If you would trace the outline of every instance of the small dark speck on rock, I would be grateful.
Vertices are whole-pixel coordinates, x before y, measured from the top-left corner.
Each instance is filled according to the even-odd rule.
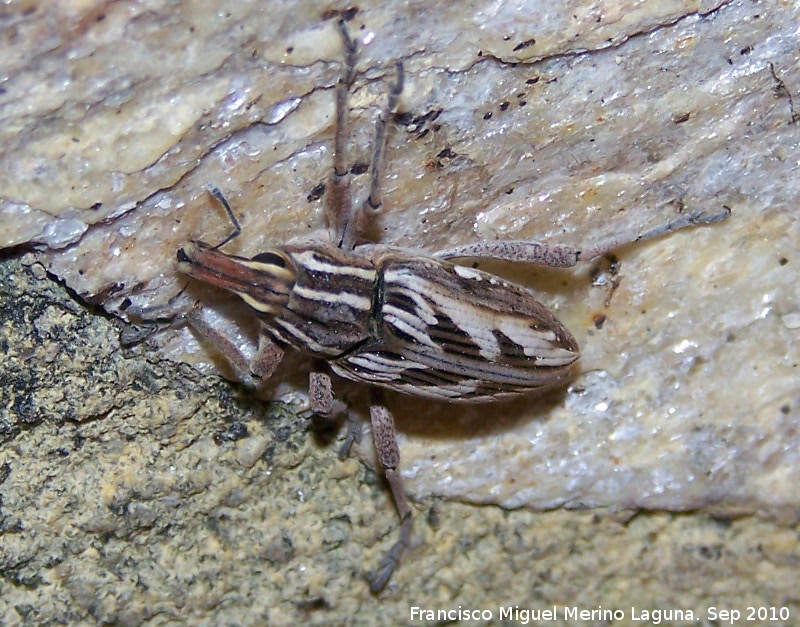
[[[307,197],[307,202],[313,202],[320,199],[324,195],[326,188],[326,184],[322,183],[313,188],[310,192]]]
[[[4,462],[0,468],[0,486],[6,480],[11,473],[11,466],[8,462]]]
[[[432,505],[429,509],[426,518],[427,523],[433,530],[437,530],[440,526],[441,520],[438,509],[437,509],[436,505]]]
[[[232,442],[246,438],[249,434],[246,424],[237,421],[230,424],[226,429],[218,431],[214,434],[213,439],[216,444],[220,444],[224,442]]]
[[[532,46],[536,43],[534,37],[524,41],[518,44],[513,48],[513,52],[516,52]]]
[[[274,435],[276,440],[282,442],[287,441],[291,435],[292,429],[287,426],[281,426],[274,431]]]

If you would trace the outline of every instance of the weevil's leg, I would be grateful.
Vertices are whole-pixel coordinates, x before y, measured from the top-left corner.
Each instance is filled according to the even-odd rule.
[[[159,329],[159,325],[152,322],[146,322],[138,325],[124,323],[119,335],[120,343],[124,346],[129,347],[140,343],[154,333]]]
[[[387,126],[391,116],[395,113],[404,84],[404,72],[402,64],[396,63],[396,81],[390,85],[387,100],[376,121],[373,151],[370,169],[370,193],[364,203],[345,225],[340,247],[345,250],[352,250],[355,246],[358,237],[368,222],[382,206],[382,186],[385,163],[385,154],[387,135]]]
[[[682,215],[674,221],[661,225],[634,238],[615,238],[590,249],[581,251],[574,247],[559,245],[551,245],[541,242],[517,241],[512,240],[506,241],[482,242],[461,246],[438,252],[434,256],[444,259],[465,258],[486,258],[527,263],[552,267],[572,267],[580,261],[588,261],[602,256],[622,246],[655,238],[673,231],[692,226],[708,224],[722,221],[730,215],[730,209],[726,208],[721,211],[711,214],[696,212]]]
[[[189,284],[188,280],[181,289],[164,304],[146,307],[134,305],[123,307],[124,310],[129,317],[137,318],[143,321],[148,322],[164,321],[169,322],[182,318],[185,312],[196,304],[184,293]]]
[[[186,321],[197,333],[217,350],[228,362],[234,370],[238,378],[242,380],[249,378],[249,361],[231,340],[204,319],[200,307],[196,307],[189,310],[184,316]]]
[[[349,93],[354,79],[357,56],[357,44],[349,35],[344,20],[339,20],[338,24],[345,49],[345,72],[336,84],[335,91],[336,120],[334,134],[333,170],[331,174],[326,202],[329,225],[334,231],[335,242],[340,245],[347,225],[351,220],[353,212],[349,183],[349,175],[346,160],[346,143],[349,135],[348,122],[348,105]]]
[[[250,362],[250,372],[255,376],[263,380],[269,379],[273,374],[282,360],[285,351],[262,332],[259,336],[259,346],[256,354]]]
[[[346,435],[344,440],[337,453],[340,460],[343,460],[347,458],[354,443],[360,440],[361,434],[361,424],[355,416],[348,410],[346,417],[345,425],[346,427]]]
[[[324,418],[329,418],[343,413],[347,411],[347,406],[334,398],[331,378],[329,374],[320,369],[316,369],[309,374],[309,399],[310,411],[315,414]]]
[[[379,462],[391,489],[394,501],[401,520],[400,537],[381,562],[378,572],[370,581],[371,590],[376,593],[383,589],[394,570],[398,567],[402,554],[408,543],[413,522],[412,512],[398,470],[400,458],[393,416],[383,401],[383,396],[379,390],[372,388],[370,414],[374,443]]]
[[[124,326],[120,335],[120,340],[123,345],[128,346],[139,343],[158,330],[178,325],[183,324],[185,312],[194,306],[194,302],[189,300],[185,294],[185,290],[189,283],[187,282],[179,292],[170,298],[167,303],[153,306],[143,306],[133,305],[121,307],[126,313],[131,321]]]
[[[374,145],[370,173],[370,193],[363,206],[377,212],[382,204],[382,186],[385,163],[385,154],[387,135],[387,127],[389,120],[395,113],[399,102],[399,97],[403,91],[405,78],[402,64],[398,62],[396,66],[396,81],[390,85],[386,104],[380,113],[376,122]]]
[[[668,223],[654,228],[632,239],[621,238],[605,242],[596,247],[580,252],[579,261],[588,261],[602,256],[622,246],[645,241],[688,227],[711,224],[723,221],[731,215],[731,209],[725,206],[722,211],[709,214],[698,211],[681,215],[676,219]]]
[[[580,257],[580,252],[576,249],[566,246],[552,246],[540,242],[518,241],[504,241],[482,242],[461,246],[435,253],[435,256],[443,259],[464,258],[480,258],[522,262],[552,267],[571,267],[575,265]]]
[[[253,385],[253,376],[260,379],[268,379],[273,373],[282,358],[284,350],[265,336],[260,334],[258,352],[252,360],[248,359],[230,339],[205,320],[200,309],[196,307],[189,310],[184,316],[187,322],[200,336],[206,340],[225,358],[235,371],[237,376],[242,382]]]
[[[346,438],[338,453],[340,459],[346,458],[352,445],[360,436],[360,425],[348,408],[346,404],[334,398],[331,377],[325,370],[325,362],[318,362],[309,376],[309,405],[307,409],[301,410],[301,414],[307,412],[325,419],[332,418],[345,413],[347,429]]]

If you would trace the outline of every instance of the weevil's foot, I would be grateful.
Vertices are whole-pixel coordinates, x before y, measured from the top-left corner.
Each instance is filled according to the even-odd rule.
[[[393,573],[400,566],[400,559],[408,544],[413,521],[413,517],[410,514],[403,519],[400,532],[400,537],[381,562],[377,572],[369,580],[370,588],[373,593],[377,594],[384,588]]]
[[[148,322],[141,325],[137,325],[124,323],[120,332],[120,343],[124,346],[129,347],[138,344],[146,339],[158,330],[159,326],[157,324]]]
[[[719,222],[725,220],[731,215],[732,211],[729,207],[725,206],[721,211],[710,213],[698,212],[692,215],[693,223],[696,224],[709,224]]]
[[[354,443],[360,440],[362,432],[360,422],[348,412],[345,424],[346,424],[346,432],[345,439],[338,451],[338,456],[341,461],[349,457],[350,451]]]
[[[158,330],[177,327],[184,324],[187,311],[192,308],[177,303],[182,291],[165,304],[149,306],[131,305],[123,308],[131,322],[125,323],[120,334],[120,341],[125,346],[132,346],[143,341]]]
[[[371,592],[377,594],[381,592],[385,586],[398,564],[398,562],[390,563],[387,559],[383,560],[380,568],[377,574],[368,579]]]

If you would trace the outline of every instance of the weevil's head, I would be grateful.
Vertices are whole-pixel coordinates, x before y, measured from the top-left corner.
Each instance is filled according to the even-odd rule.
[[[187,244],[177,251],[177,267],[179,271],[207,284],[227,290],[236,294],[261,317],[272,317],[279,313],[287,304],[296,279],[296,269],[293,262],[284,251],[277,249],[258,254],[250,259],[223,253],[202,242],[197,241]]]

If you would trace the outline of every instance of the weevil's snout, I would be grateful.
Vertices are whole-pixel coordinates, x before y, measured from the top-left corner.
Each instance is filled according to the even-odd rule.
[[[198,253],[198,251],[205,251],[214,250],[209,245],[201,241],[192,241],[177,250],[176,258],[179,271],[186,274],[192,275],[191,269],[196,263],[198,256],[202,255],[202,252]]]
[[[290,293],[295,283],[296,271],[291,259],[283,251],[275,250],[257,255],[251,259],[225,254],[200,241],[194,241],[183,246],[176,252],[177,270],[207,284],[235,293],[259,314],[274,316],[288,303]]]
[[[192,258],[195,248],[195,243],[190,243],[177,250],[176,258],[179,271],[188,274],[191,266]]]

